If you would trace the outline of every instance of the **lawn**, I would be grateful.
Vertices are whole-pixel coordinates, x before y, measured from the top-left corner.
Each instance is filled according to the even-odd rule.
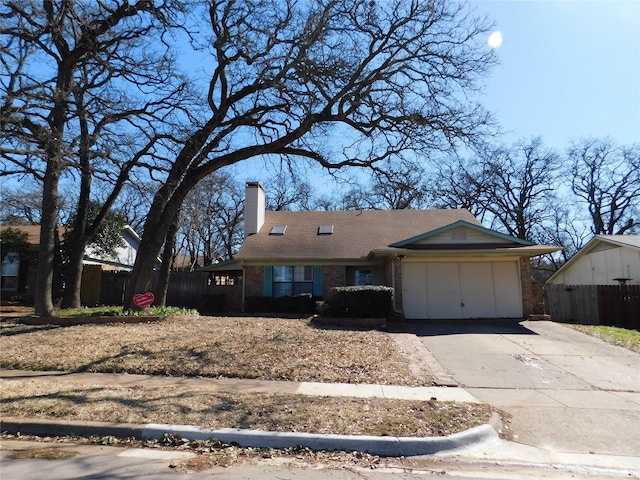
[[[109,372],[198,377],[230,377],[269,380],[430,385],[432,380],[410,368],[411,360],[388,332],[317,326],[308,319],[249,317],[183,317],[152,323],[60,326],[50,325],[24,325],[4,318],[0,332],[0,366],[10,369]],[[448,435],[487,422],[493,410],[487,405],[432,401],[414,401],[374,398],[324,397],[284,394],[212,392],[203,388],[167,387],[135,387],[81,384],[61,381],[40,382],[1,378],[0,402],[5,416],[140,423],[192,424],[207,428],[227,427],[320,433],[410,436]]]
[[[309,319],[293,319],[250,317],[178,317],[155,323],[57,326],[50,325],[36,326],[21,325],[4,319],[0,332],[0,367],[15,369],[67,371],[115,372],[157,375],[223,377],[271,380],[393,384],[398,385],[430,385],[432,380],[412,373],[408,356],[399,351],[391,335],[381,331],[347,329],[314,325]]]
[[[635,352],[640,353],[640,332],[636,330],[600,325],[584,325],[566,324],[570,327],[581,332],[598,338],[608,343],[626,348]]]
[[[204,389],[181,387],[152,387],[79,384],[75,382],[39,382],[7,379],[3,381],[0,396],[3,415],[16,417],[45,418],[143,424],[152,423],[195,425],[208,429],[237,428],[285,432],[289,431],[328,434],[391,436],[440,436],[458,432],[488,422],[492,409],[486,405],[431,401],[416,401],[375,398],[359,398],[260,393],[214,392]]]

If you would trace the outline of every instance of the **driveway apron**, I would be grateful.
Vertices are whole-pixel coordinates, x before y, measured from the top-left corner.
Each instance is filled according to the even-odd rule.
[[[640,456],[640,355],[620,347],[616,347],[556,323],[503,321],[481,322],[442,322],[411,323],[412,330],[456,381],[479,400],[490,404],[512,415],[511,426],[515,441],[559,452]]]

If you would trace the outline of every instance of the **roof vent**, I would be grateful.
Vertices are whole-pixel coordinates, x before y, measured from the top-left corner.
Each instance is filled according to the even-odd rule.
[[[271,229],[269,235],[284,235],[285,231],[286,231],[287,225],[274,225]]]
[[[318,228],[318,235],[329,235],[333,234],[334,225],[330,224],[332,225],[320,225]]]

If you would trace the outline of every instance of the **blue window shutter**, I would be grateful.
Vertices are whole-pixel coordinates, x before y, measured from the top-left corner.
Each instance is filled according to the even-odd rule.
[[[322,266],[313,266],[313,296],[322,296],[323,294],[322,275],[323,271],[322,270]]]
[[[264,269],[264,297],[273,297],[273,266],[265,266]]]

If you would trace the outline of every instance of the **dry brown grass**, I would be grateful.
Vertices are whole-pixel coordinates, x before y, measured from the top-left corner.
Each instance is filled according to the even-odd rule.
[[[391,335],[380,331],[315,326],[307,319],[200,317],[185,319],[176,318],[153,324],[126,324],[59,326],[30,326],[4,320],[0,332],[0,366],[13,369],[134,373],[138,374],[243,378],[274,380],[391,384],[400,385],[431,385],[431,379],[408,367],[413,360],[400,350]],[[407,436],[438,436],[461,431],[486,422],[492,412],[486,405],[412,401],[374,398],[320,397],[284,394],[218,392],[196,387],[134,387],[107,385],[89,385],[76,382],[1,379],[0,397],[2,414],[6,416],[135,423],[191,424],[212,429],[228,427],[267,430],[321,433]]]
[[[374,398],[362,398],[250,393],[213,392],[181,387],[135,387],[88,385],[64,382],[37,382],[30,380],[4,380],[0,396],[3,414],[8,416],[143,424],[156,423],[197,425],[206,429],[235,428],[280,431],[386,436],[441,436],[461,431],[487,422],[491,414],[490,406],[476,404],[462,404],[432,401],[415,401]]]
[[[0,365],[4,368],[35,370],[114,372],[161,375],[244,378],[270,380],[395,384],[400,385],[430,385],[432,380],[411,373],[407,356],[399,351],[390,335],[380,331],[315,326],[307,319],[292,319],[249,317],[200,317],[184,319],[176,318],[153,324],[78,325],[69,327],[20,325],[5,318],[0,331]]]

